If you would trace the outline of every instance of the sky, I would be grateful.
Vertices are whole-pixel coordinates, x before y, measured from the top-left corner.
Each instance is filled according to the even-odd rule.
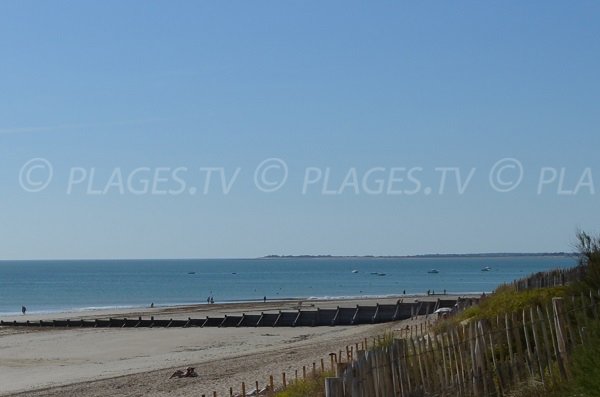
[[[0,259],[222,258],[253,257],[272,254],[401,255],[436,253],[537,252],[572,251],[577,229],[600,233],[600,109],[600,3],[591,1],[569,2],[353,2],[267,2],[131,1],[67,2],[2,1],[0,11]]]

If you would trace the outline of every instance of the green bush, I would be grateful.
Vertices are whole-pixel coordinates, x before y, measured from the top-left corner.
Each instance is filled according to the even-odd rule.
[[[548,288],[534,289],[517,292],[509,286],[503,286],[490,295],[481,300],[480,304],[467,309],[458,316],[456,321],[460,321],[472,318],[477,320],[482,319],[495,320],[497,316],[503,316],[507,313],[518,312],[528,307],[538,305],[543,305],[549,303],[553,297],[563,297],[568,294],[569,288],[563,286]]]
[[[277,393],[275,397],[324,397],[324,386],[325,378],[333,376],[333,373],[329,371],[324,372],[301,380],[295,381],[284,390]]]
[[[586,272],[586,276],[584,282],[587,288],[596,289],[600,288],[600,236],[591,236],[582,231],[577,234],[578,243],[577,248],[580,254],[580,258],[581,264],[587,267]]]

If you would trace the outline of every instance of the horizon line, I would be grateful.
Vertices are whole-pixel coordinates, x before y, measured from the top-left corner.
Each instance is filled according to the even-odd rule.
[[[141,261],[145,260],[150,261],[189,260],[246,260],[269,259],[342,259],[346,258],[367,259],[399,259],[422,258],[464,257],[485,257],[530,256],[578,256],[578,252],[572,252],[559,251],[555,252],[492,252],[470,253],[459,253],[455,254],[449,253],[438,253],[403,255],[376,255],[372,254],[358,255],[305,254],[289,255],[272,254],[256,257],[186,257],[142,258],[138,257],[134,258],[57,258],[51,259],[47,258],[41,259],[0,259],[0,262],[7,262],[46,261],[50,262],[55,261]]]

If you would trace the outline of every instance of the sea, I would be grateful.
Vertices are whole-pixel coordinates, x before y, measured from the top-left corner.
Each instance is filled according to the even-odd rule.
[[[297,258],[149,260],[73,260],[39,261],[0,261],[0,316],[19,314],[23,305],[27,307],[29,313],[42,313],[147,307],[153,302],[156,307],[195,304],[206,304],[209,297],[213,297],[215,303],[261,301],[265,297],[270,300],[295,299],[313,299],[399,296],[406,294],[446,293],[461,294],[491,292],[499,285],[541,271],[574,266],[578,259],[568,256],[487,256],[481,257],[346,258]],[[439,273],[430,273],[434,268]],[[487,266],[490,271],[482,271]]]

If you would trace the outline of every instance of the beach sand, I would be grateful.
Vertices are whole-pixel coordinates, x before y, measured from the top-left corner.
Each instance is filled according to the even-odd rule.
[[[239,392],[244,381],[248,390],[254,389],[255,380],[264,388],[271,373],[280,384],[282,372],[286,372],[289,379],[305,365],[311,368],[314,361],[320,368],[320,358],[329,363],[328,353],[338,351],[372,336],[381,335],[385,330],[403,328],[408,322],[423,321],[417,319],[385,324],[353,326],[278,328],[212,328],[70,329],[0,328],[0,395],[45,396],[191,396],[210,395],[215,391],[221,396],[228,396],[230,387]],[[91,318],[153,316],[157,318],[181,318],[264,312],[314,307],[329,308],[396,302],[398,298],[318,301],[291,301],[203,305],[182,307],[135,310],[101,311],[24,316],[29,320],[69,318]],[[184,369],[188,366],[196,367],[199,378],[168,379],[175,369]],[[420,300],[434,300],[438,297],[419,297]],[[405,297],[403,301],[408,302],[415,299]]]

